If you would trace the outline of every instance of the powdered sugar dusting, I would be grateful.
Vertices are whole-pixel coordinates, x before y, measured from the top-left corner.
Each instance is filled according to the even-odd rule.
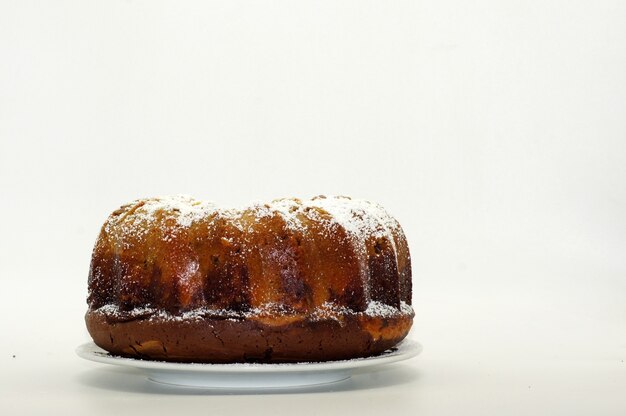
[[[396,228],[396,223],[390,215],[378,204],[363,200],[353,199],[346,197],[333,197],[329,198],[321,196],[306,202],[306,206],[318,207],[326,211],[332,216],[332,220],[344,227],[352,235],[357,238],[363,239],[372,235],[376,237],[390,237],[389,230]]]
[[[205,218],[212,213],[216,212],[217,208],[215,204],[211,202],[198,201],[187,195],[178,195],[174,196],[168,196],[145,200],[145,203],[136,210],[135,214],[139,216],[146,216],[148,220],[154,220],[155,216],[159,213],[173,216],[176,220],[177,224],[183,227],[189,227],[195,221]]]
[[[298,219],[296,214],[298,213],[302,206],[299,200],[293,199],[281,199],[273,201],[270,205],[271,209],[275,210],[285,221],[288,228],[295,230],[303,230],[303,227],[301,223]]]
[[[154,308],[150,306],[138,307],[128,311],[121,310],[118,305],[111,304],[105,305],[95,310],[94,313],[101,314],[110,318],[162,320],[181,322],[190,320],[223,319],[235,320],[252,319],[270,316],[295,316],[299,314],[284,308],[280,305],[269,303],[262,307],[254,308],[247,311],[237,311],[226,309],[215,309],[203,307],[174,314],[161,309]],[[344,316],[363,316],[385,318],[390,318],[414,314],[412,307],[404,302],[400,302],[402,307],[398,308],[375,301],[371,301],[366,310],[361,313],[348,308],[327,302],[308,313],[299,317],[311,321],[334,320],[341,321]]]
[[[388,236],[390,230],[397,228],[397,222],[379,205],[368,201],[343,197],[329,197],[321,196],[308,200],[303,201],[293,198],[278,199],[266,204],[257,203],[239,208],[221,207],[212,202],[200,201],[186,195],[173,195],[135,201],[123,207],[114,215],[110,217],[107,225],[122,225],[136,229],[127,231],[141,232],[140,226],[132,227],[133,224],[149,223],[153,224],[160,218],[174,218],[177,226],[188,228],[195,222],[214,215],[237,222],[245,212],[252,212],[260,218],[277,214],[283,218],[288,228],[301,231],[303,227],[297,216],[307,213],[313,217],[318,216],[315,211],[308,212],[311,207],[319,208],[331,215],[331,221],[344,227],[349,234],[357,238],[373,235],[379,237]]]
[[[171,233],[163,235],[164,242],[170,240],[176,233],[176,229],[188,228],[195,222],[218,213],[217,205],[211,202],[198,201],[189,196],[183,195],[176,195],[137,200],[120,208],[108,218],[104,226],[105,231],[113,235],[118,241],[118,245],[126,247],[127,242],[123,241],[125,236],[131,236],[140,240],[152,229],[159,226],[165,221],[173,219],[170,223]],[[225,209],[224,214],[229,214]]]
[[[400,314],[404,315],[413,313],[412,307],[405,302],[401,302],[400,308],[385,304],[381,302],[377,301],[371,301],[363,314],[374,317],[391,317],[396,316]]]

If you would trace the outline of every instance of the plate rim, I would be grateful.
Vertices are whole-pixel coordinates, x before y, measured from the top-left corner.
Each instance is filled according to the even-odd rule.
[[[345,370],[365,368],[407,360],[420,354],[423,350],[423,345],[414,340],[406,338],[393,347],[396,351],[386,352],[376,356],[324,362],[272,363],[239,363],[223,364],[201,363],[183,363],[145,360],[133,358],[112,356],[105,350],[99,347],[92,341],[83,343],[74,350],[79,357],[89,361],[148,370],[223,373],[271,373],[306,372]]]

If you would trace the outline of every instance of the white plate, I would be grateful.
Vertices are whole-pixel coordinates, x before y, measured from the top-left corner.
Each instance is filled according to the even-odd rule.
[[[90,341],[76,348],[77,355],[87,360],[139,369],[147,375],[148,380],[158,383],[183,387],[239,389],[265,389],[310,386],[336,382],[348,379],[354,374],[368,372],[379,366],[412,358],[422,352],[422,346],[414,341],[406,339],[395,347],[377,356],[365,358],[338,361],[271,364],[249,363],[224,364],[180,363],[153,361],[113,356]]]

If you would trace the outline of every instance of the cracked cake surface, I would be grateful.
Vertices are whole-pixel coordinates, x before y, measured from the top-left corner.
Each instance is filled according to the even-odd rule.
[[[411,304],[411,262],[407,243],[401,225],[378,204],[346,197],[317,197],[306,200],[292,198],[252,204],[242,208],[226,208],[183,195],[137,200],[113,212],[106,221],[95,244],[89,273],[87,327],[96,344],[114,354],[140,358],[187,362],[279,362],[336,360],[377,354],[399,342],[409,331],[414,313]]]

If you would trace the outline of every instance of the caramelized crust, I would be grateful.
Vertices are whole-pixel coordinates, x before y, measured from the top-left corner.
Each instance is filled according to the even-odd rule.
[[[320,361],[365,356],[382,352],[405,337],[412,323],[410,256],[406,239],[399,224],[378,205],[343,197],[329,198],[319,197],[306,201],[283,199],[238,210],[221,208],[185,197],[169,197],[135,201],[112,213],[102,228],[94,249],[89,276],[87,327],[97,345],[115,354],[172,361],[221,362],[262,361]]]

